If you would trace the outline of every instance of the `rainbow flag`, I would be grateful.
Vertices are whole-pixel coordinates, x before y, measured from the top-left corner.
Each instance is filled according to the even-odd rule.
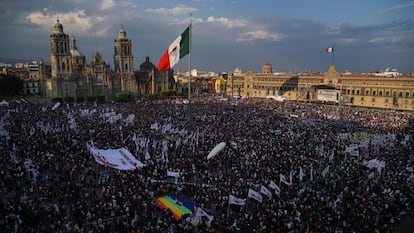
[[[182,216],[187,215],[191,215],[194,210],[194,206],[193,202],[181,196],[177,195],[167,195],[155,199],[159,207],[169,209],[173,214],[176,220],[179,220]]]

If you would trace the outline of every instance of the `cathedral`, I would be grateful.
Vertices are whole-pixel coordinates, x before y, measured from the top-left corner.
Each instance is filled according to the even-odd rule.
[[[125,29],[122,26],[117,37],[114,41],[114,69],[112,70],[109,65],[102,58],[99,52],[93,54],[91,63],[87,63],[84,55],[79,50],[76,44],[76,39],[65,34],[61,23],[58,18],[54,26],[53,32],[50,36],[50,66],[41,61],[39,62],[40,92],[51,98],[72,98],[76,101],[80,101],[92,98],[103,97],[107,100],[111,100],[116,93],[123,93],[135,96],[158,95],[165,91],[173,91],[177,90],[176,84],[173,78],[172,70],[158,72],[156,66],[150,62],[149,57],[139,66],[139,70],[135,70],[133,65],[132,42],[127,37]]]

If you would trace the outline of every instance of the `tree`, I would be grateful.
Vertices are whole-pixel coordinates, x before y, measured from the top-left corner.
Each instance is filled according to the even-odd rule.
[[[23,89],[24,81],[18,77],[1,74],[0,75],[0,93],[3,95],[13,95],[17,94]]]

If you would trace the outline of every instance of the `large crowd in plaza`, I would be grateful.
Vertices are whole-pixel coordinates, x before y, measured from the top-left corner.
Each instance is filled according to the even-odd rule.
[[[175,232],[344,232],[390,232],[404,220],[414,214],[414,113],[389,110],[368,109],[288,101],[280,102],[264,99],[223,100],[204,97],[189,105],[178,99],[166,99],[138,100],[126,103],[94,103],[64,104],[52,110],[43,103],[32,101],[25,103],[11,103],[7,113],[3,113],[0,133],[0,226],[3,232],[49,232],[53,233],[98,232],[118,233]],[[169,194],[178,194],[186,197],[214,218],[211,222],[203,221],[196,226],[188,222],[187,215],[176,221],[169,210],[158,207],[155,198]],[[100,149],[126,148],[146,166],[138,169],[123,171],[98,164],[88,149],[88,144]],[[248,196],[248,189],[259,191],[263,185],[273,193],[271,197],[263,195],[262,203]],[[226,142],[226,147],[210,160],[205,159],[209,152],[220,142]],[[246,200],[245,205],[229,205],[229,195]],[[167,170],[176,172],[181,175],[176,178],[167,175]],[[280,190],[268,186],[272,181]],[[281,181],[281,175],[287,178],[287,182]]]

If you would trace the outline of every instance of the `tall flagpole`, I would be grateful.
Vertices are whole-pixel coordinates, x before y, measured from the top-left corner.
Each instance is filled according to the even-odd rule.
[[[333,48],[332,53],[332,64],[330,64],[334,66],[334,60],[335,48],[335,44],[333,44],[332,50]]]
[[[191,49],[192,45],[191,40],[192,22],[192,13],[190,12],[190,17],[189,34],[189,68],[188,85],[188,107],[187,112],[188,116],[188,121],[191,122],[191,111],[190,107],[191,103]]]

